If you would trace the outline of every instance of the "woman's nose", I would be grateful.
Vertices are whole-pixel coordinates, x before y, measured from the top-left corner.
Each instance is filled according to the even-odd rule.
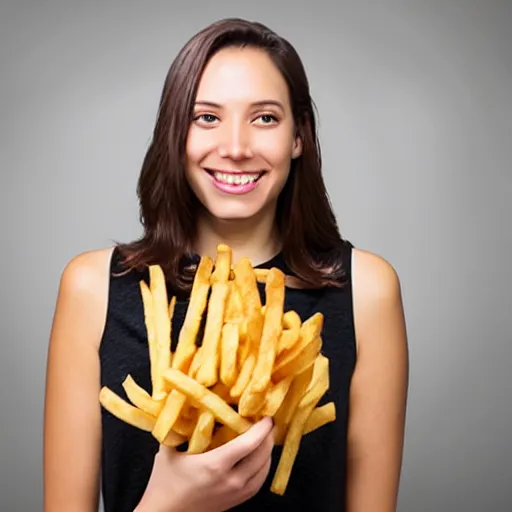
[[[230,123],[225,123],[219,132],[220,138],[218,144],[218,148],[219,156],[225,158],[229,158],[233,160],[241,160],[253,157],[251,145],[250,127],[241,122],[232,122]]]

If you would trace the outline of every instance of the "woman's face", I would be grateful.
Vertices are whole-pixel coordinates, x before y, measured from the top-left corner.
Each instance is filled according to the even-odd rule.
[[[299,156],[302,149],[300,139],[295,136],[295,129],[286,82],[267,54],[262,49],[242,48],[226,48],[214,55],[205,68],[199,84],[192,123],[189,130],[186,149],[187,157],[187,178],[194,192],[206,209],[213,217],[224,220],[248,219],[264,212],[273,213],[278,197],[288,177],[291,159]]]

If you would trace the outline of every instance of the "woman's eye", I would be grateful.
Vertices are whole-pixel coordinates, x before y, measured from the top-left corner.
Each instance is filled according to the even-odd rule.
[[[216,118],[217,117],[211,114],[203,114],[198,116],[197,115],[196,119],[204,122],[208,124],[215,122]]]
[[[270,124],[277,121],[276,117],[272,115],[270,115],[266,114],[268,115],[263,115],[259,117],[263,123],[264,124]]]

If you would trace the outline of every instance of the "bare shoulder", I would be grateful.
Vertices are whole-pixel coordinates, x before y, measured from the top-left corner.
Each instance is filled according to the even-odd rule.
[[[108,273],[113,247],[87,251],[79,254],[70,259],[63,270],[61,282],[75,291],[79,291],[85,293],[93,293],[97,287],[104,279]]]
[[[359,334],[357,338],[358,345],[366,340],[365,333],[370,326],[375,326],[381,322],[394,320],[398,331],[403,330],[403,309],[400,277],[393,265],[380,255],[360,249],[353,249],[352,280],[354,303],[354,312],[356,328]],[[402,332],[398,338],[403,339]]]
[[[99,344],[99,338],[102,330],[107,308],[109,281],[108,275],[113,247],[86,251],[75,256],[68,261],[62,272],[60,281],[57,314],[69,307],[77,308],[88,321],[92,322],[91,327],[96,329],[98,336],[94,337],[95,342]]]
[[[387,299],[398,299],[401,294],[401,287],[399,277],[397,271],[391,263],[380,255],[361,249],[353,249],[353,254],[352,271],[354,291],[358,296],[366,301],[371,301]]]

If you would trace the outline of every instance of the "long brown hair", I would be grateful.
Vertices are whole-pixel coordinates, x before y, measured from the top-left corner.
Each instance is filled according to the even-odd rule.
[[[172,63],[165,80],[152,140],[143,162],[137,189],[140,206],[140,219],[145,231],[140,239],[128,244],[118,244],[127,268],[141,268],[150,264],[160,264],[171,286],[178,290],[189,290],[193,273],[185,272],[183,263],[193,251],[192,243],[199,203],[187,181],[185,171],[185,152],[187,135],[192,118],[196,93],[203,70],[211,57],[220,49],[230,46],[252,46],[266,51],[282,74],[288,86],[295,126],[303,144],[302,154],[291,162],[290,175],[279,197],[276,212],[276,222],[281,236],[282,254],[291,272],[311,286],[338,286],[343,275],[340,252],[343,243],[321,173],[322,162],[319,142],[317,137],[314,104],[310,96],[309,84],[301,59],[292,45],[263,24],[235,18],[229,18],[215,22],[202,30],[189,40]]]

